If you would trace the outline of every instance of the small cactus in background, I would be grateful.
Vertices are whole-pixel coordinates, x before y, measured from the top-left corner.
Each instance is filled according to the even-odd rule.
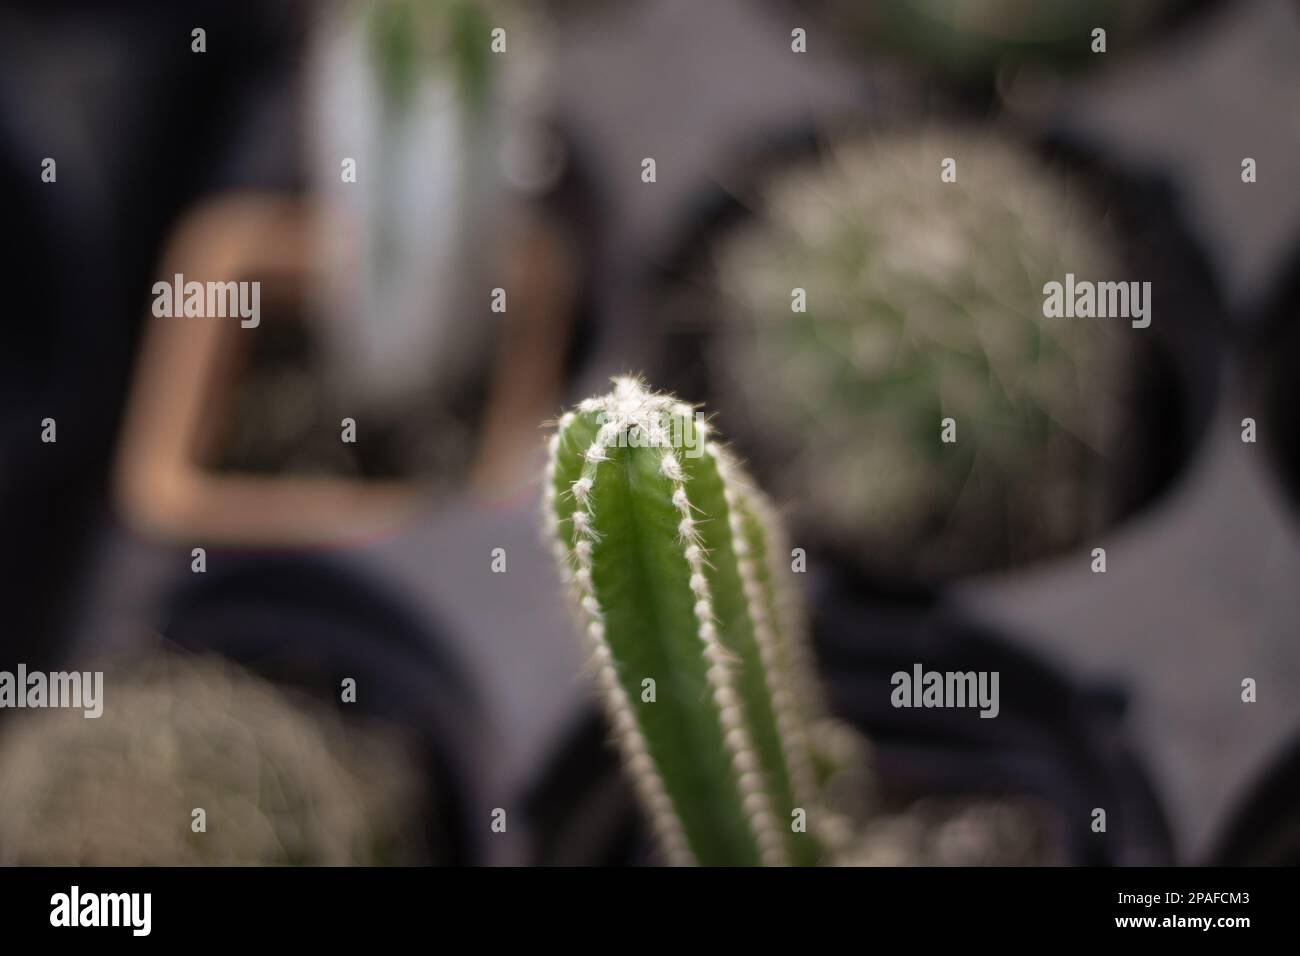
[[[336,865],[422,862],[413,848],[421,840],[420,797],[403,745],[385,732],[345,730],[334,717],[291,701],[275,687],[219,660],[171,655],[107,675],[103,716],[86,720],[79,709],[17,714],[7,723],[0,755],[0,865]],[[194,810],[202,808],[204,831],[196,832]]]
[[[491,78],[489,39],[493,26],[493,7],[507,7],[504,3],[490,3],[485,0],[381,0],[364,9],[368,22],[375,65],[380,75],[386,107],[398,110],[408,108],[414,96],[420,71],[429,69],[431,64],[446,64],[456,80],[460,103],[467,111],[481,108],[487,96]]]
[[[622,377],[609,395],[584,402],[561,418],[551,442],[546,488],[548,522],[561,567],[584,613],[600,684],[621,751],[666,859],[673,864],[773,865],[818,863],[844,839],[846,822],[821,799],[827,771],[814,750],[824,719],[793,597],[785,585],[787,551],[770,507],[688,404],[648,392],[638,381]]]
[[[925,796],[912,803],[901,812],[877,815],[865,823],[853,844],[833,861],[840,866],[1063,866],[1069,862],[1064,850],[1066,824],[1040,801],[1023,797],[973,799],[967,796]]]
[[[955,74],[991,76],[1004,63],[1032,62],[1036,65],[1076,68],[1096,63],[1094,29],[1105,28],[1108,42],[1124,48],[1149,33],[1185,3],[1180,0],[872,0],[816,0],[799,8],[819,21],[834,38],[868,50],[905,56]]]
[[[1127,279],[1112,233],[1067,182],[1031,153],[984,132],[938,128],[841,141],[813,162],[765,180],[753,201],[754,216],[715,243],[715,302],[721,314],[709,360],[714,400],[775,495],[792,501],[798,521],[894,572],[938,576],[1011,566],[1071,547],[1104,524],[1106,506],[1097,479],[1124,415],[1116,383],[1127,381],[1128,362],[1113,320],[1044,318],[1043,286],[1069,272],[1088,278]],[[797,288],[807,297],[800,311],[791,300]],[[956,182],[941,180],[949,157]],[[953,419],[948,442],[944,441],[944,420]]]

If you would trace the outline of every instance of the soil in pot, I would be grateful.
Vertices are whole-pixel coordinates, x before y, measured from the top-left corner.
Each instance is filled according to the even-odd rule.
[[[331,475],[367,480],[425,478],[447,481],[463,478],[472,455],[473,436],[487,386],[483,380],[475,390],[441,403],[428,401],[429,415],[397,414],[347,402],[329,378],[311,322],[291,296],[272,297],[259,334],[247,337],[248,347],[233,356],[230,388],[201,457],[203,464],[216,472],[290,476]],[[344,439],[345,418],[355,423],[352,433]]]

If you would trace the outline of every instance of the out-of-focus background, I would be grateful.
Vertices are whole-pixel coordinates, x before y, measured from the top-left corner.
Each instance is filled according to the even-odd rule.
[[[636,857],[620,843],[629,811],[610,778],[580,649],[538,517],[544,422],[626,370],[709,406],[810,551],[807,594],[833,702],[881,738],[881,769],[916,791],[1026,790],[1062,811],[1123,804],[1133,848],[1106,861],[1259,862],[1252,834],[1297,832],[1269,795],[1300,737],[1300,531],[1292,372],[1300,359],[1300,8],[1292,1],[912,4],[751,0],[508,3],[483,0],[9,4],[0,15],[0,136],[11,304],[0,335],[0,669],[107,669],[108,729],[61,725],[52,715],[0,711],[0,859],[9,862],[608,862]],[[886,713],[889,670],[921,646],[939,660],[1033,661],[1072,702],[1068,708],[1014,697],[1002,737],[973,741],[949,727],[908,728]],[[1153,281],[1153,324],[1067,319],[1069,335],[1041,327],[1041,282],[1089,270],[1100,278]],[[154,283],[259,279],[260,321],[155,315]],[[239,815],[241,841],[187,841],[122,822],[189,810],[191,790]],[[931,454],[941,410],[972,426],[979,454],[954,473]],[[100,798],[49,805],[48,794],[82,786]],[[274,800],[249,798],[270,773],[287,782]],[[792,288],[806,288],[809,311],[791,317]]]

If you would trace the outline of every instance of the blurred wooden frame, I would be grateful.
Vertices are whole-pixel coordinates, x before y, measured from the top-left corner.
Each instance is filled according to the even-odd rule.
[[[116,499],[129,524],[148,535],[203,544],[301,546],[321,545],[376,534],[402,522],[419,504],[421,486],[415,482],[359,480],[324,476],[266,476],[210,471],[201,464],[215,437],[213,411],[223,408],[245,347],[261,327],[243,329],[238,318],[157,317],[150,311],[127,410],[116,463]],[[311,209],[301,201],[281,196],[242,195],[215,200],[199,208],[180,226],[163,259],[165,282],[178,272],[188,281],[262,281],[262,308],[279,296],[305,297],[311,277]]]

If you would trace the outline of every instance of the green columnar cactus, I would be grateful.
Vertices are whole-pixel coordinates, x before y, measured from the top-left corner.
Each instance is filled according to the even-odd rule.
[[[547,517],[562,572],[576,593],[594,648],[599,681],[626,764],[668,861],[677,864],[772,865],[817,863],[842,839],[845,822],[823,806],[818,789],[823,778],[812,748],[814,727],[823,719],[793,600],[782,585],[785,548],[769,507],[689,405],[646,391],[637,380],[621,378],[604,398],[589,399],[561,418],[552,440],[546,482]]]

